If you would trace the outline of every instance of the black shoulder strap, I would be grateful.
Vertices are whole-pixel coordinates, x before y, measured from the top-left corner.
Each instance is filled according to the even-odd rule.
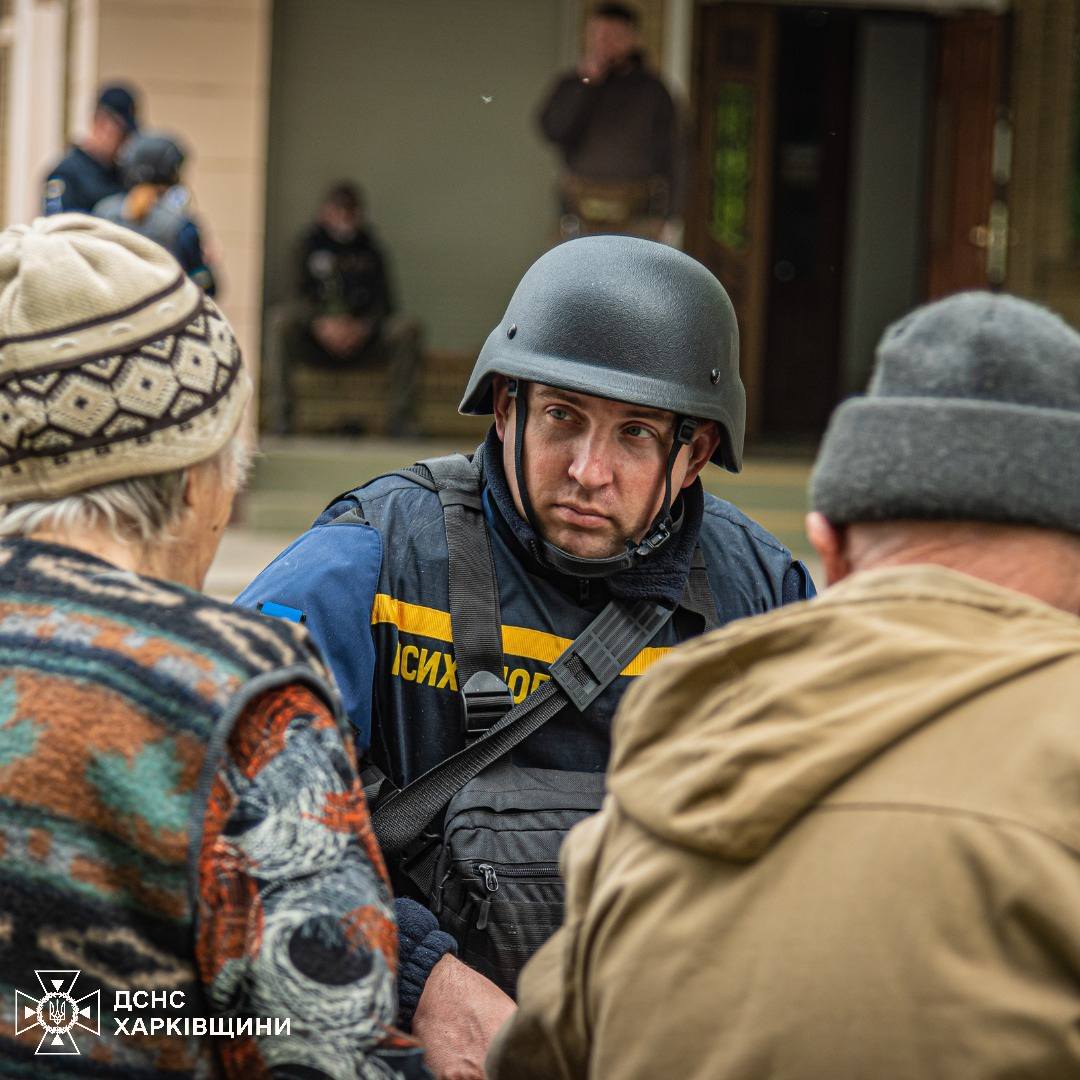
[[[704,632],[709,632],[718,626],[717,605],[709,581],[705,561],[700,546],[696,546],[693,555],[686,585],[679,605],[700,616],[704,621]]]
[[[449,605],[457,678],[463,702],[466,741],[480,736],[513,706],[513,698],[503,679],[502,623],[497,581],[482,501],[482,477],[479,461],[457,453],[428,459],[398,474],[422,483],[428,478],[442,505],[448,553]]]
[[[465,741],[477,738],[513,706],[513,697],[503,679],[503,662],[500,601],[490,541],[482,504],[482,447],[471,457],[458,453],[427,459],[384,475],[399,476],[438,494],[442,506],[448,553],[449,606],[457,679],[463,704]],[[335,498],[334,503],[347,498],[356,503],[356,509],[339,516],[334,522],[367,519],[361,492],[372,480]]]
[[[612,600],[551,666],[551,678],[505,714],[485,735],[428,771],[403,789],[390,795],[374,811],[371,823],[384,854],[398,855],[419,838],[432,820],[468,782],[539,729],[569,702],[581,711],[599,696],[670,618],[672,610],[648,601],[626,602]]]

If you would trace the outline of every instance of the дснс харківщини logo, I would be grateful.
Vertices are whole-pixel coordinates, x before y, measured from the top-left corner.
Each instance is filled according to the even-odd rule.
[[[36,970],[35,973],[44,993],[39,999],[16,990],[16,1036],[37,1027],[43,1028],[43,1035],[34,1054],[79,1054],[80,1050],[71,1034],[73,1028],[78,1027],[100,1036],[100,990],[76,999],[73,993],[75,984],[81,973],[78,969],[64,970]]]

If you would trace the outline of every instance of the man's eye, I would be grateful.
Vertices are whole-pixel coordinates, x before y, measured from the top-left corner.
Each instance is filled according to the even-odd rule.
[[[549,407],[547,411],[548,415],[553,419],[558,420],[566,420],[570,418],[570,414],[566,409],[559,407]]]
[[[649,439],[655,437],[654,432],[650,429],[642,425],[634,424],[628,426],[624,429],[627,435],[636,439]]]

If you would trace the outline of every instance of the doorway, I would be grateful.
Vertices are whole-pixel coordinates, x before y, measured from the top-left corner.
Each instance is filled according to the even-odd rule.
[[[792,9],[781,11],[779,22],[775,128],[772,177],[771,244],[766,300],[762,430],[770,435],[798,435],[820,431],[835,401],[840,375],[840,348],[847,211],[856,15],[849,11]]]
[[[928,12],[725,3],[698,6],[695,27],[694,113],[697,136],[686,221],[687,248],[728,286],[742,329],[742,371],[748,394],[748,431],[771,440],[808,440],[820,435],[835,403],[866,386],[876,341],[887,324],[920,301],[954,290],[994,285],[994,239],[1001,236],[1007,168],[1003,165],[1005,19],[988,14],[942,16]]]

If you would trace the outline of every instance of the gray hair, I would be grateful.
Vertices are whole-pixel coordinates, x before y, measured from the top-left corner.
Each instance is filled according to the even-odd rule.
[[[0,538],[27,536],[43,530],[65,534],[106,529],[117,541],[145,545],[165,541],[183,513],[185,486],[190,469],[212,464],[224,486],[240,489],[245,482],[250,466],[251,452],[243,432],[240,428],[213,457],[194,465],[161,473],[115,481],[56,499],[27,501],[0,507]]]

